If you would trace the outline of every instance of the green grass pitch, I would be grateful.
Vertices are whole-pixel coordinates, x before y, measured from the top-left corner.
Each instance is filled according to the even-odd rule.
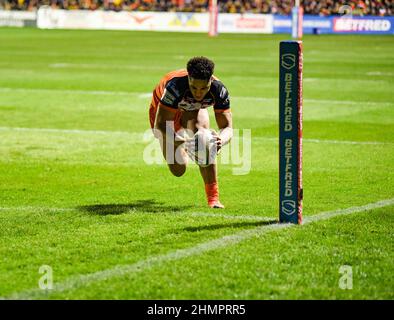
[[[221,35],[214,39],[202,34],[101,31],[74,31],[0,28],[0,297],[44,299],[218,299],[394,299],[393,265],[394,195],[394,42],[392,36],[304,36],[304,217],[308,219],[323,213],[357,207],[366,209],[299,226],[276,228],[269,222],[278,218],[278,61],[279,41],[288,39],[287,35]],[[235,129],[251,129],[251,169],[249,174],[233,175],[233,169],[242,167],[242,163],[231,164],[219,163],[220,198],[227,208],[221,212],[206,208],[203,184],[197,168],[193,163],[181,179],[171,176],[165,164],[146,164],[143,155],[150,142],[142,138],[149,127],[147,113],[152,88],[166,72],[184,67],[189,57],[205,55],[215,60],[217,74],[230,90]],[[51,266],[54,290],[39,290],[39,268],[44,265]],[[352,287],[342,288],[341,266],[352,267]],[[373,205],[380,201],[386,201],[380,206]]]

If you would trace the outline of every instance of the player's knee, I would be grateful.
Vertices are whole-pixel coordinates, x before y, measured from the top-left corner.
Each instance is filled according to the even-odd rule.
[[[173,175],[177,177],[181,177],[185,172],[186,171],[186,167],[185,165],[173,164],[174,165],[169,165],[170,170]]]

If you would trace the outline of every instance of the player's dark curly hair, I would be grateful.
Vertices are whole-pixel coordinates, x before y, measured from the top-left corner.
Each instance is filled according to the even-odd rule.
[[[195,57],[189,60],[187,64],[187,68],[188,74],[191,77],[195,79],[204,80],[209,80],[213,74],[215,65],[214,66],[214,62],[205,57],[200,56],[202,57]]]

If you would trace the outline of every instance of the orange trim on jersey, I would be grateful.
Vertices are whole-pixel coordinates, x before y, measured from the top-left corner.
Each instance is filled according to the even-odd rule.
[[[186,69],[179,69],[181,70],[177,70],[170,72],[163,77],[160,81],[159,86],[163,88],[164,90],[164,88],[167,83],[167,82],[176,77],[183,77],[187,75],[188,75],[188,73]]]
[[[231,111],[230,107],[229,109],[214,109],[214,112],[217,113],[224,113],[231,112]]]
[[[159,84],[155,87],[154,91],[154,95],[155,95],[157,100],[160,100],[162,97],[166,86],[168,82],[172,79],[176,77],[182,77],[187,75],[188,74],[186,69],[182,69],[174,71],[173,71],[167,74],[160,80]]]

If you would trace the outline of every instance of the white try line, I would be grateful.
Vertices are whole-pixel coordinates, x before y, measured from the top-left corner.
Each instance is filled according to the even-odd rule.
[[[15,127],[0,127],[0,131],[32,132],[46,133],[77,134],[83,134],[90,135],[88,134],[110,136],[115,135],[128,137],[133,139],[133,141],[140,141],[148,143],[152,140],[145,140],[147,136],[143,133],[123,131],[88,130],[76,129],[66,129],[44,128],[37,128]],[[317,139],[313,139],[303,138],[303,142],[335,144],[358,145],[389,145],[394,144],[393,142],[369,141],[355,141],[339,140]],[[250,141],[268,141],[279,142],[278,138],[274,137],[268,137],[254,136]]]
[[[58,89],[27,88],[20,88],[0,87],[0,92],[15,92],[36,93],[71,94],[94,95],[124,96],[136,97],[142,99],[146,99],[152,96],[152,92],[135,92],[119,91],[99,90],[101,91],[93,90],[80,90]],[[337,100],[315,99],[303,99],[304,103],[318,104],[345,105],[370,106],[376,105],[385,106],[393,106],[394,102],[386,101],[366,101],[344,100]],[[249,100],[259,102],[268,102],[277,105],[278,103],[278,98],[266,97],[242,96],[232,96],[233,99],[238,100]]]
[[[84,287],[94,283],[133,274],[145,271],[170,261],[175,261],[195,256],[201,255],[205,253],[238,244],[246,240],[261,236],[270,232],[294,227],[296,225],[290,224],[268,223],[261,226],[251,229],[241,231],[237,233],[212,240],[187,248],[175,250],[165,254],[153,256],[129,265],[119,265],[112,268],[88,274],[73,276],[60,283],[55,283],[52,290],[47,290],[33,289],[15,293],[2,299],[29,299],[48,298],[51,293],[59,293]],[[305,224],[326,220],[334,217],[372,210],[389,206],[394,205],[394,198],[392,198],[360,206],[321,213],[304,219]]]

